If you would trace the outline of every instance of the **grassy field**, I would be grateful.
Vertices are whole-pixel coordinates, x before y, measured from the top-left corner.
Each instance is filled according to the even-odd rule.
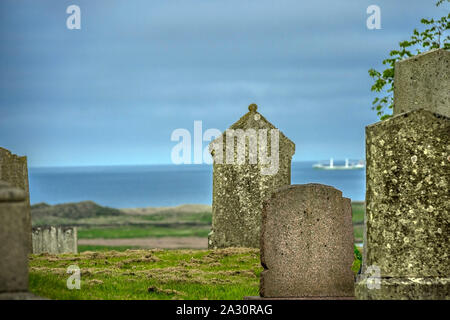
[[[93,239],[97,238],[110,239],[124,239],[129,238],[152,237],[190,237],[188,236],[206,237],[210,231],[210,226],[193,226],[189,227],[183,226],[174,226],[170,227],[156,226],[151,225],[143,227],[135,226],[112,227],[100,228],[83,228],[78,231],[78,235],[79,239]]]
[[[46,254],[30,255],[30,291],[40,296],[52,299],[187,299],[199,300],[204,299],[215,299],[219,300],[236,299],[240,300],[245,296],[254,296],[259,294],[259,277],[262,270],[260,263],[258,249],[233,248],[214,250],[131,250],[122,247],[123,251],[102,251],[97,248],[93,247],[94,251],[86,251],[79,254],[50,255]],[[66,271],[70,265],[78,265],[81,271],[81,290],[69,290],[65,284],[69,276]],[[359,268],[360,261],[356,258],[352,269],[356,273]]]
[[[32,206],[33,225],[67,225],[78,226],[78,236],[79,240],[88,239],[120,239],[143,238],[186,237],[201,237],[206,238],[210,230],[212,221],[211,206],[205,205],[183,205],[176,207],[116,209],[101,206],[89,201],[63,204],[53,206],[46,204],[38,204]],[[362,242],[363,234],[364,202],[353,202],[352,205],[355,242]],[[91,245],[102,245],[102,243],[91,243]]]
[[[262,270],[260,263],[258,249],[235,248],[214,250],[180,250],[144,249],[134,245],[124,245],[124,241],[130,239],[166,239],[180,239],[183,243],[189,239],[205,239],[211,228],[211,206],[188,205],[172,208],[142,208],[118,210],[102,207],[90,202],[53,206],[42,204],[35,207],[36,216],[33,224],[66,224],[78,226],[78,239],[94,243],[79,244],[79,254],[50,255],[46,254],[30,256],[30,290],[37,295],[54,299],[216,299],[242,299],[245,295],[259,295],[259,277]],[[81,270],[81,290],[67,290],[66,282],[69,276],[66,270],[69,265],[78,265]],[[363,203],[352,203],[355,239],[362,238],[362,224],[364,213]],[[356,249],[354,263],[352,268],[355,273],[359,270],[361,259],[360,251]],[[111,242],[115,242],[114,246],[104,245],[105,241]]]
[[[363,230],[364,216],[365,206],[364,202],[352,202],[352,218],[354,230],[354,234],[355,242],[362,242],[363,238]]]
[[[152,238],[171,237],[207,237],[210,230],[212,216],[210,211],[205,211],[202,206],[198,211],[191,212],[188,207],[183,210],[179,210],[172,208],[161,210],[156,210],[148,212],[143,209],[125,209],[126,214],[121,216],[101,217],[96,217],[83,220],[84,224],[79,227],[78,234],[79,239],[116,239],[139,238],[154,237]],[[364,203],[360,202],[353,202],[352,205],[355,242],[362,242],[363,234]]]

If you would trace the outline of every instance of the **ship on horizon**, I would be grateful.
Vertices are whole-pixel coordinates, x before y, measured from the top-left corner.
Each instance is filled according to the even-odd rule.
[[[345,164],[343,165],[335,165],[334,163],[334,159],[330,158],[329,164],[317,163],[313,165],[314,170],[315,169],[326,170],[355,170],[362,169],[366,166],[365,165],[363,160],[359,160],[358,162],[354,162],[350,163],[349,159],[345,159]]]

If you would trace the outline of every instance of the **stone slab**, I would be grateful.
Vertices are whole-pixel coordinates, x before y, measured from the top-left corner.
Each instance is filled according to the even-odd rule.
[[[73,253],[77,254],[77,227],[47,226],[41,226],[39,227],[33,227],[32,235],[33,249],[33,254],[48,253],[52,254]]]
[[[50,300],[50,299],[38,296],[33,294],[29,292],[9,292],[5,293],[0,293],[0,300]]]
[[[342,198],[342,192],[332,187],[318,184],[307,184],[286,186],[273,193],[271,197],[264,202],[262,220],[261,243],[261,262],[264,269],[261,274],[260,295],[267,298],[278,297],[293,298],[308,297],[354,297],[354,275],[351,269],[354,257],[352,216],[350,199]]]
[[[408,277],[450,277],[450,263],[448,247],[450,249],[450,173],[450,119],[426,110],[421,109],[399,115],[366,127],[366,203],[363,266],[362,274],[370,264],[380,269],[381,277],[403,278]]]
[[[379,289],[373,288],[368,290],[367,279],[358,282],[355,287],[355,294],[358,299],[363,300],[450,300],[450,278],[428,278],[411,277],[407,278],[380,278],[379,281],[380,286]]]
[[[436,49],[425,53],[414,56],[404,60],[399,61],[395,64],[394,87],[394,115],[422,108],[435,113],[450,117],[450,51],[443,49]]]
[[[28,203],[26,193],[22,190],[17,188],[13,188],[6,182],[0,180],[0,277],[0,292],[28,291],[28,254],[29,250],[28,235],[26,231],[26,226],[28,222],[27,215]]]
[[[29,191],[29,181],[28,176],[27,157],[23,156],[18,156],[12,153],[8,150],[0,147],[0,180],[7,182],[13,187],[18,188],[26,192],[27,201],[28,205],[27,212],[23,226],[28,234],[28,242],[29,252],[31,253],[32,248],[31,239],[31,213]]]

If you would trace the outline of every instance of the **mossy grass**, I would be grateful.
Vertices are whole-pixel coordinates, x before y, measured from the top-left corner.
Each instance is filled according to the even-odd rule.
[[[255,296],[259,294],[259,279],[262,268],[260,262],[258,249],[236,248],[214,250],[133,250],[127,249],[123,251],[85,251],[79,254],[70,254],[52,255],[46,254],[30,255],[30,291],[37,295],[53,299],[176,299],[211,299],[220,300],[235,299],[240,300],[245,296]],[[67,288],[67,280],[69,276],[66,269],[72,265],[77,265],[81,271],[81,286],[79,290]],[[360,261],[356,259],[352,269],[356,273],[359,269]]]

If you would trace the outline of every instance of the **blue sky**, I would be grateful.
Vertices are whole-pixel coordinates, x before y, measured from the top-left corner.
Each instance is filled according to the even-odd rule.
[[[336,158],[364,158],[364,127],[378,119],[370,108],[374,95],[370,92],[371,80],[366,71],[372,67],[381,68],[381,62],[400,40],[407,39],[422,17],[439,17],[448,12],[448,6],[436,8],[433,0],[351,0],[343,1],[253,0],[185,0],[129,1],[95,0],[47,1],[1,0],[0,5],[0,145],[18,154],[28,156],[29,166],[62,166],[170,163],[171,148],[176,144],[169,139],[172,131],[180,127],[193,131],[194,120],[203,120],[203,129],[214,128],[224,130],[246,112],[249,103],[258,103],[259,111],[297,144],[294,161]],[[382,30],[366,29],[366,7],[375,3],[381,8]],[[67,30],[66,25],[66,9],[71,3],[81,7],[81,30]]]

